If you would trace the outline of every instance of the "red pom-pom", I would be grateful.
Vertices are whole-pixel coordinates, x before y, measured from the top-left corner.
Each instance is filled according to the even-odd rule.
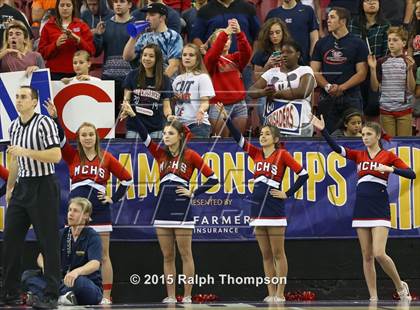
[[[316,295],[314,292],[310,291],[302,291],[304,292],[299,291],[295,291],[293,292],[286,292],[284,296],[285,296],[286,301],[312,301],[316,300]]]
[[[316,299],[316,296],[314,292],[310,291],[304,291],[302,294],[302,300],[305,301],[312,301]]]
[[[310,295],[309,300],[312,301],[316,300],[316,294],[315,293],[310,291]]]
[[[183,296],[179,295],[177,297],[176,295],[177,302],[181,302],[183,298]]]
[[[217,295],[213,294],[209,293],[211,294],[197,294],[192,297],[192,301],[196,303],[200,303],[213,302],[219,300],[219,298]]]

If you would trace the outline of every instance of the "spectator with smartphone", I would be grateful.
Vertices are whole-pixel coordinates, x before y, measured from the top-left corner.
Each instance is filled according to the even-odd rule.
[[[243,133],[245,130],[248,114],[247,106],[245,101],[246,91],[241,74],[251,58],[252,49],[243,31],[242,33],[238,20],[234,19],[229,19],[227,28],[216,30],[210,38],[210,47],[204,58],[204,62],[212,80],[216,96],[211,99],[208,112],[210,122],[213,128],[213,134],[222,137],[228,137],[229,133],[228,129],[224,126],[224,122],[219,111],[216,106],[217,103],[222,102],[237,128]],[[229,53],[232,40],[231,37],[234,33],[238,44],[238,52],[233,53]]]
[[[192,29],[192,35],[193,43],[200,47],[203,54],[209,46],[209,39],[216,30],[221,29],[225,29],[228,25],[227,23],[229,19],[236,19],[240,26],[241,30],[246,36],[247,41],[253,46],[257,38],[260,27],[260,23],[256,11],[255,6],[245,0],[213,0],[204,5],[197,13],[197,17]],[[249,89],[253,82],[253,74],[251,65],[247,64],[245,68],[241,69],[242,77],[245,89]],[[234,36],[228,53],[233,53],[239,51],[239,42]],[[246,98],[247,103],[251,104],[250,98]]]
[[[301,56],[301,50],[299,44],[293,41],[283,43],[281,54],[281,67],[274,67],[263,73],[262,75],[250,89],[250,96],[253,98],[267,97],[272,102],[282,104],[301,105],[301,115],[300,113],[302,127],[300,130],[300,136],[312,137],[313,133],[313,127],[310,123],[311,105],[311,99],[316,83],[313,71],[310,66],[303,66],[298,63]],[[277,117],[272,117],[268,116],[265,120],[264,124],[268,124],[282,128],[279,123],[281,123]]]
[[[76,4],[75,0],[57,0],[56,6],[57,16],[49,19],[42,31],[38,49],[40,53],[46,61],[46,65],[50,70],[52,80],[60,80],[65,77],[70,77],[74,76],[73,66],[72,62],[74,53],[78,50],[83,49],[93,55],[95,51],[93,41],[93,37],[88,25],[76,17]]]
[[[284,41],[289,41],[292,39],[291,35],[288,30],[287,25],[279,18],[271,18],[262,25],[259,33],[256,47],[255,52],[252,58],[251,62],[254,66],[254,73],[257,80],[264,72],[273,67],[277,65],[280,59],[272,54],[275,52],[280,52]]]
[[[276,66],[280,65],[280,56],[283,43],[292,39],[285,23],[279,18],[271,18],[262,25],[259,34],[255,52],[250,63],[253,65],[254,73],[254,79],[258,80],[264,72]],[[266,101],[266,97],[261,97],[257,99],[258,110],[258,114],[261,121],[263,120],[264,112]]]

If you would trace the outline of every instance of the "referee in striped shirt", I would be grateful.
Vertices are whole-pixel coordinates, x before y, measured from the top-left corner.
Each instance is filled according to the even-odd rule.
[[[20,116],[12,122],[9,129],[11,144],[6,151],[12,156],[9,167],[9,176],[7,184],[6,199],[8,206],[5,221],[5,228],[3,238],[3,304],[12,305],[21,305],[20,292],[21,262],[26,234],[32,223],[45,261],[44,275],[47,283],[45,290],[45,299],[36,299],[33,307],[49,309],[57,307],[58,289],[60,278],[59,238],[58,223],[60,199],[60,189],[59,184],[54,175],[54,163],[58,163],[62,159],[59,144],[58,130],[53,120],[46,116],[36,113],[35,109],[38,104],[38,92],[29,86],[23,86],[18,89],[16,96],[16,108]]]

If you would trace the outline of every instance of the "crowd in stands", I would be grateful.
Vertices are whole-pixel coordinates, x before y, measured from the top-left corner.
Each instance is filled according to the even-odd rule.
[[[25,71],[29,75],[37,69],[49,68],[52,79],[68,83],[96,79],[115,81],[116,122],[122,102],[127,101],[135,108],[153,138],[161,138],[164,122],[177,119],[190,128],[194,137],[229,136],[216,104],[222,102],[239,131],[248,135],[257,135],[261,124],[278,124],[278,118],[272,112],[278,104],[289,102],[303,106],[300,136],[309,137],[318,134],[311,126],[311,113],[324,116],[327,130],[332,134],[343,137],[359,135],[362,121],[373,120],[380,122],[385,132],[392,136],[420,135],[420,91],[420,9],[420,1],[411,0],[182,0],[0,0],[0,72]],[[127,33],[127,25],[140,20],[148,21],[148,29],[132,37]],[[119,123],[117,133],[128,138],[138,135],[130,122]]]

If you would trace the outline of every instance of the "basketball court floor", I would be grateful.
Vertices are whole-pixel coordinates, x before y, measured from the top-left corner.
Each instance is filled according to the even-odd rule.
[[[204,310],[209,309],[216,310],[223,309],[227,310],[232,309],[283,309],[298,310],[302,309],[319,310],[350,310],[355,309],[359,310],[364,309],[375,310],[373,309],[388,310],[420,310],[420,301],[417,301],[409,303],[402,303],[395,301],[386,301],[375,303],[370,303],[367,301],[315,301],[311,302],[286,302],[282,304],[272,304],[251,302],[219,303],[195,304],[187,304],[165,305],[160,303],[148,304],[130,304],[112,305],[112,307],[107,306],[83,307],[77,307],[81,310],[86,308],[93,309],[128,309],[132,310],[137,309],[152,309],[156,310],[161,309],[177,309]]]
[[[110,310],[117,309],[127,309],[131,310],[142,309],[151,309],[155,310],[166,309],[175,309],[204,310],[209,309],[215,310],[244,309],[279,309],[301,310],[305,309],[316,310],[358,310],[365,309],[372,310],[376,309],[381,310],[420,310],[420,301],[414,301],[410,303],[403,303],[395,301],[383,301],[376,303],[370,303],[366,301],[354,301],[338,300],[336,301],[323,301],[301,302],[286,302],[282,304],[271,304],[251,302],[245,302],[225,303],[221,302],[217,303],[197,304],[183,304],[165,305],[161,303],[139,304],[118,304],[103,306],[60,306],[59,310],[73,310],[106,309]],[[32,308],[23,306],[14,308],[9,307],[5,307],[1,309],[30,309]]]

